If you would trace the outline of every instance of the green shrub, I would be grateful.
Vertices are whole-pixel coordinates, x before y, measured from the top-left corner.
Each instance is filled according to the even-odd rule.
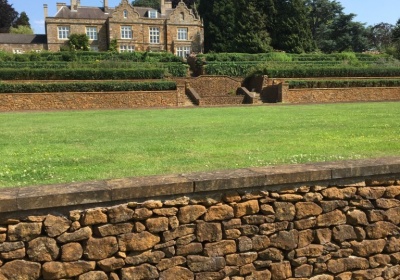
[[[92,80],[113,79],[117,80],[128,79],[160,79],[164,77],[165,73],[165,69],[158,69],[151,68],[147,69],[26,69],[22,71],[18,69],[0,69],[0,79],[5,80]]]
[[[176,83],[171,81],[153,81],[151,82],[81,82],[59,83],[0,83],[0,93],[34,93],[57,92],[103,92],[126,91],[151,91],[176,90]]]

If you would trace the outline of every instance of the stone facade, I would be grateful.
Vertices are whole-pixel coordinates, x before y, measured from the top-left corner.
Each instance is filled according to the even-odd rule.
[[[45,35],[36,35],[20,34],[16,34],[0,33],[0,51],[4,51],[9,52],[16,54],[20,54],[30,52],[40,52],[47,49],[47,39]]]
[[[113,180],[70,185],[20,189],[4,189],[0,191],[0,279],[122,279],[222,279],[226,280],[343,279],[398,279],[400,275],[400,158],[258,168],[219,172]],[[96,201],[109,205],[77,205],[81,203],[90,204]],[[107,190],[113,193],[107,196]]]
[[[131,6],[128,0],[123,0],[116,8],[109,8],[105,0],[104,7],[81,7],[76,0],[72,0],[70,6],[61,3],[57,5],[57,14],[53,17],[46,17],[46,32],[48,40],[48,50],[57,51],[68,42],[67,34],[88,34],[90,41],[90,45],[93,50],[106,51],[112,42],[116,41],[119,51],[168,51],[183,57],[192,52],[198,53],[203,51],[203,24],[198,15],[181,2],[173,9],[170,1],[161,0],[161,12],[148,8]],[[91,35],[89,30],[94,31]]]

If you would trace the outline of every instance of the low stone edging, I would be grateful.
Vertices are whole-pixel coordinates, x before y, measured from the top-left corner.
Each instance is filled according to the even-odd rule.
[[[81,280],[102,279],[175,279],[219,279],[271,280],[288,279],[397,279],[400,274],[400,157],[326,163],[253,168],[225,171],[107,180],[87,183],[0,190],[0,279],[76,279]]]

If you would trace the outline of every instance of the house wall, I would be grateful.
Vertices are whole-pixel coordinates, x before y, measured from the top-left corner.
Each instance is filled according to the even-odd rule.
[[[253,168],[216,172],[117,179],[94,182],[0,190],[0,279],[123,279],[253,279],[267,280],[302,279],[397,279],[400,275],[400,218],[400,158],[382,158],[357,161]]]
[[[48,50],[53,52],[60,51],[61,46],[67,46],[69,39],[58,39],[58,26],[70,26],[70,34],[86,34],[86,27],[97,27],[98,33],[98,40],[96,41],[91,40],[89,42],[91,46],[97,46],[100,51],[108,51],[108,38],[106,20],[98,20],[66,19],[50,18],[46,18],[46,31],[48,43]]]
[[[0,44],[0,50],[3,51],[15,53],[20,53],[35,52],[39,52],[45,50],[47,50],[47,44]]]

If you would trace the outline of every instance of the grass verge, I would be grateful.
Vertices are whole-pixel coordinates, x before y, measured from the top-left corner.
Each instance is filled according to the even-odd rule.
[[[136,176],[238,168],[283,164],[326,161],[400,155],[400,101],[389,103],[358,103],[314,105],[206,108],[187,109],[142,110],[5,113],[0,113],[0,187],[22,186]]]

